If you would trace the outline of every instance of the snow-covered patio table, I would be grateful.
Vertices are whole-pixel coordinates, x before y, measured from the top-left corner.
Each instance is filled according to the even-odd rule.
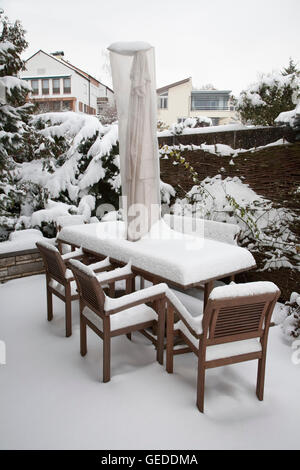
[[[61,230],[57,239],[58,243],[65,243],[75,247],[82,247],[87,251],[97,255],[108,256],[117,262],[124,263],[131,261],[133,271],[154,283],[163,282],[185,289],[201,284],[205,285],[206,297],[210,292],[214,280],[219,279],[252,269],[256,266],[254,258],[247,249],[206,238],[199,238],[172,230],[161,220],[153,226],[150,232],[139,241],[132,242],[125,239],[125,224],[121,222],[105,222],[101,223],[66,227]]]

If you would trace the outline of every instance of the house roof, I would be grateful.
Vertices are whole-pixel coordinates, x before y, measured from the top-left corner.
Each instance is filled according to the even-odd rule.
[[[93,80],[110,90],[113,94],[113,90],[109,87],[98,80],[89,74],[83,71],[77,67],[73,65],[67,61],[63,59],[59,59],[51,54],[49,54],[44,51],[40,49],[26,60],[25,62],[29,61],[32,58],[40,52],[46,55],[52,59],[55,60],[69,68],[85,78],[89,80]]]
[[[191,80],[191,77],[189,77],[180,81],[175,82],[165,86],[157,89],[157,93],[163,93],[163,92],[168,90],[168,89],[173,87],[178,86],[187,82]]]

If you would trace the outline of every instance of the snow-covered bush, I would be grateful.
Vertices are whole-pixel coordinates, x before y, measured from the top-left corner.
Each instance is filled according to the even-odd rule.
[[[300,79],[297,73],[292,73],[285,76],[279,72],[273,72],[269,74],[262,75],[258,81],[242,92],[236,102],[236,110],[239,112],[243,122],[249,122],[255,125],[273,125],[276,118],[280,113],[291,110],[297,104],[300,94]]]
[[[276,311],[276,315],[274,319],[276,323],[281,325],[282,330],[284,334],[288,339],[292,340],[300,336],[300,294],[296,292],[293,292],[290,297],[290,300],[283,305]]]
[[[201,116],[197,117],[191,117],[187,118],[181,122],[172,124],[169,128],[169,131],[174,135],[181,135],[184,131],[184,129],[188,128],[192,128],[205,127],[212,126],[212,120],[209,118],[204,116]]]
[[[185,119],[184,122],[184,127],[192,128],[207,127],[212,126],[212,119],[205,116],[198,116],[194,117],[190,117]]]
[[[157,123],[157,130],[160,131],[166,130],[168,127],[168,126],[164,121],[160,120],[158,120]]]

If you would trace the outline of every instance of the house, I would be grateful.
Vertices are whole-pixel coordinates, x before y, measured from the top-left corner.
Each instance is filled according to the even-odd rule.
[[[169,125],[173,123],[179,122],[188,117],[205,116],[211,118],[213,125],[226,124],[230,122],[235,117],[235,111],[230,98],[231,90],[197,90],[193,88],[191,77],[185,79],[157,89],[158,103],[158,119]]]
[[[20,78],[29,82],[31,86],[32,90],[28,98],[30,101],[38,103],[40,110],[44,112],[70,110],[90,114],[100,114],[103,109],[107,107],[114,106],[114,95],[113,90],[82,70],[65,60],[63,51],[50,54],[40,50],[24,62],[26,69],[20,73]]]

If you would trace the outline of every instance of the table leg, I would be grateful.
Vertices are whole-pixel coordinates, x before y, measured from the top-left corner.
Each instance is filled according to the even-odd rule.
[[[205,283],[204,292],[204,308],[206,307],[209,296],[211,291],[212,291],[213,287],[213,281],[208,281],[210,282]]]

